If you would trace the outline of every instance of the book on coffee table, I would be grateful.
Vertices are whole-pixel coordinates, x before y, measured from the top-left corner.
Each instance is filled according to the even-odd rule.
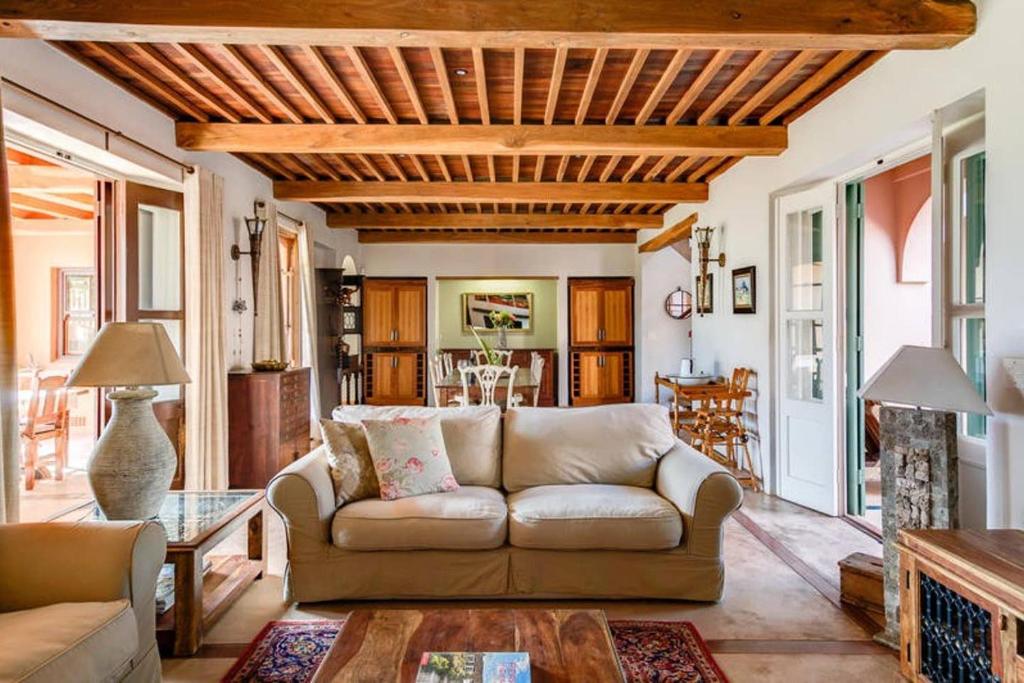
[[[531,683],[529,654],[524,652],[423,652],[415,683]]]

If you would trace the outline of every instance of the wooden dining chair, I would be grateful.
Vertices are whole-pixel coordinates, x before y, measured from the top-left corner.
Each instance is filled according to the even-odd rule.
[[[473,405],[470,394],[471,378],[480,389],[480,401],[475,405],[499,405],[497,398],[497,390],[503,376],[508,374],[508,381],[506,393],[505,408],[513,407],[514,381],[519,366],[489,365],[475,365],[458,369],[460,370],[463,389],[463,400],[465,405]]]
[[[54,440],[54,479],[63,481],[67,458],[69,431],[69,412],[67,406],[67,391],[65,385],[67,379],[66,375],[53,375],[45,377],[33,377],[31,393],[25,420],[20,432],[23,448],[23,460],[26,490],[34,490],[37,468],[39,464],[39,444],[44,441]]]

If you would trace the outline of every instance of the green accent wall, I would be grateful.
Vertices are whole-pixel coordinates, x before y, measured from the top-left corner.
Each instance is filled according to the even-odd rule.
[[[557,279],[467,279],[451,280],[437,280],[437,348],[467,349],[479,347],[471,332],[462,330],[462,294],[469,293],[529,292],[533,294],[533,307],[534,329],[533,333],[509,332],[507,336],[509,348],[557,348]],[[497,337],[495,332],[487,336],[489,344]]]

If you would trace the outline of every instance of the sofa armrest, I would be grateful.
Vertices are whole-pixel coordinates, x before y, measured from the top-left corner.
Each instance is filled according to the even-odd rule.
[[[279,472],[267,485],[267,499],[272,509],[276,511],[285,523],[288,561],[305,561],[322,559],[331,548],[330,527],[337,508],[334,488],[330,473],[325,447],[321,446]]]
[[[682,441],[677,441],[675,447],[659,460],[656,481],[656,489],[659,494],[674,504],[682,515],[685,527],[683,541],[689,554],[705,557],[720,557],[722,550],[723,526],[729,515],[740,507],[743,495],[742,489],[736,479],[724,468]]]

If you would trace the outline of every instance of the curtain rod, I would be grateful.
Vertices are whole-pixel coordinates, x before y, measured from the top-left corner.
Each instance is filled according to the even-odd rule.
[[[93,125],[101,129],[109,135],[113,135],[126,141],[166,161],[179,167],[189,174],[194,172],[194,167],[179,161],[102,123],[93,119],[25,86],[6,78],[0,78],[3,85],[9,86],[29,96],[44,102]]]

